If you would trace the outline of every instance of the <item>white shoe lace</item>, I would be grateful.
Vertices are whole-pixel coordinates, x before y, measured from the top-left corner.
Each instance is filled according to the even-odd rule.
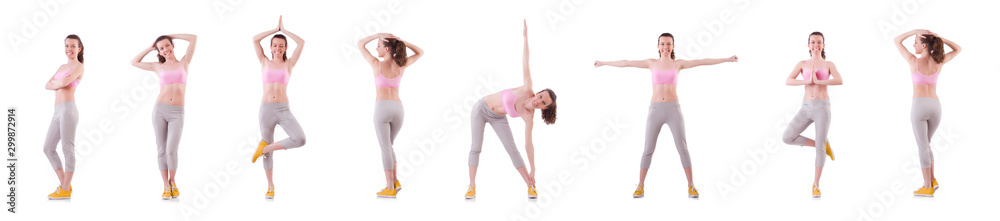
[[[61,187],[57,187],[57,189],[51,194],[55,194],[58,195],[60,193]]]

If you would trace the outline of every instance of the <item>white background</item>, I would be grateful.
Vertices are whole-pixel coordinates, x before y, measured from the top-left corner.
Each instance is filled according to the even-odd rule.
[[[548,220],[725,219],[914,220],[982,218],[997,207],[996,142],[995,91],[988,89],[998,82],[995,1],[568,1],[305,1],[43,1],[7,1],[0,12],[2,23],[0,105],[18,107],[18,214],[1,214],[2,220],[65,220],[81,218],[172,220],[312,219],[389,220],[422,219]],[[521,84],[521,19],[528,19],[534,89],[551,88],[559,95],[559,121],[554,125],[535,124],[535,139],[540,199],[527,201],[525,188],[492,130],[487,128],[478,178],[478,200],[462,199],[468,183],[469,109],[481,96]],[[646,185],[646,199],[632,199],[643,142],[644,126],[651,89],[648,70],[593,67],[593,60],[645,59],[655,57],[655,39],[663,31],[676,35],[677,57],[687,59],[739,56],[738,62],[681,71],[679,91],[700,200],[687,199],[684,179],[668,128],[663,130]],[[276,199],[264,200],[266,181],[260,165],[248,162],[259,136],[257,115],[261,95],[260,70],[250,43],[252,35],[275,27],[278,15],[285,15],[285,26],[308,41],[289,85],[290,104],[309,140],[304,147],[275,153]],[[155,74],[129,66],[129,60],[161,34],[196,33],[200,40],[189,72],[178,178],[181,198],[162,201],[150,116],[158,89]],[[921,185],[916,150],[908,116],[912,92],[908,69],[890,40],[898,34],[916,28],[927,28],[965,47],[963,53],[943,68],[938,89],[943,108],[942,124],[932,141],[941,188],[934,198],[913,198],[911,191]],[[400,90],[407,117],[395,144],[404,189],[397,199],[377,199],[374,193],[385,184],[372,122],[374,95],[371,71],[354,48],[357,39],[375,32],[390,32],[426,49],[426,56],[408,70]],[[806,39],[813,30],[826,34],[827,55],[843,74],[844,86],[830,86],[833,119],[829,137],[839,159],[825,163],[821,200],[810,199],[814,149],[781,144],[782,131],[801,104],[803,88],[784,86],[784,78],[797,61],[807,59]],[[53,95],[42,86],[64,61],[63,40],[67,34],[79,34],[85,43],[86,72],[76,94],[80,118],[77,134],[77,169],[72,200],[50,201],[45,197],[58,183],[40,149],[52,113]],[[513,118],[510,124],[523,155],[523,123]],[[279,129],[275,139],[287,137]],[[180,54],[186,43],[177,41]]]

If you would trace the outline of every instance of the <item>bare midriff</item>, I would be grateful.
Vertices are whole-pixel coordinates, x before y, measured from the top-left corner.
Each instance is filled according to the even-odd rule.
[[[161,86],[159,94],[157,98],[157,102],[170,105],[179,106],[184,106],[184,97],[186,88],[186,84],[181,84],[175,83]]]

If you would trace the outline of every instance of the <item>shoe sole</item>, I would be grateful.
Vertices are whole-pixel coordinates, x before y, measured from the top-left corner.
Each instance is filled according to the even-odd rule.
[[[689,198],[699,198],[699,195],[689,195]]]
[[[919,194],[915,193],[914,195],[916,196],[927,197],[933,197],[933,194],[927,195],[929,194]]]
[[[70,199],[70,197],[48,197],[49,200],[63,200]]]
[[[633,195],[633,198],[642,198],[645,196],[643,195]]]
[[[378,195],[378,197],[385,198],[396,198],[396,196],[379,195]]]
[[[529,199],[537,199],[537,196],[528,196]]]
[[[475,196],[465,196],[465,199],[475,199]]]
[[[265,199],[272,199],[275,197],[271,196],[265,196]]]
[[[821,195],[813,195],[812,198],[821,198]]]
[[[170,197],[161,197],[162,200],[169,200],[172,198]]]

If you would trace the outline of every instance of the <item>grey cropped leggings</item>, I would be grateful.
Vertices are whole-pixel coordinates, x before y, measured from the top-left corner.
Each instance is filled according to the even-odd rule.
[[[183,127],[184,107],[165,104],[157,102],[154,106],[152,119],[158,154],[157,153],[158,166],[159,170],[176,170],[178,166],[178,147],[182,132]]]
[[[76,128],[79,120],[77,108],[74,101],[69,101],[55,105],[54,112],[43,146],[43,151],[50,162],[54,170],[64,169],[64,172],[75,172],[75,138]],[[56,146],[61,141],[62,145],[63,155],[65,158],[65,168],[64,168],[56,151]]]
[[[276,125],[281,125],[282,128],[289,137],[283,140],[279,141],[283,149],[290,149],[303,146],[306,142],[305,135],[300,125],[291,112],[288,103],[266,103],[261,103],[259,114],[260,126],[262,139],[269,144],[273,144],[274,136],[274,130]],[[263,166],[265,170],[269,170],[273,168],[273,151],[264,155]]]
[[[512,161],[515,168],[519,168],[524,167],[524,163],[518,151],[511,131],[506,116],[495,114],[481,98],[473,107],[471,111],[471,119],[472,143],[469,158],[469,167],[477,167],[479,163],[479,156],[481,152],[484,136],[485,123],[489,123],[501,141]]]
[[[374,125],[376,134],[381,150],[382,161],[384,170],[393,170],[393,165],[396,161],[396,159],[393,147],[394,140],[400,129],[403,123],[404,115],[404,111],[401,102],[392,100],[379,100],[375,102]]]
[[[918,148],[918,152],[920,160],[921,168],[929,168],[932,166],[933,156],[930,145],[930,141],[937,127],[939,126],[942,112],[940,103],[938,99],[922,97],[918,97],[913,99],[911,110],[911,124]]]
[[[686,142],[686,135],[683,117],[681,112],[679,102],[652,102],[649,107],[647,119],[644,149],[641,160],[640,169],[649,169],[651,162],[652,156],[656,147],[658,136],[664,124],[669,125],[676,148],[680,157],[680,160],[683,168],[691,168],[691,162],[689,153]]]
[[[803,104],[801,108],[794,118],[789,124],[784,132],[782,139],[786,144],[804,146],[808,138],[800,135],[811,123],[815,123],[815,147],[816,154],[815,163],[815,167],[824,167],[825,161],[827,155],[825,149],[831,118],[830,104],[829,100],[803,100]]]

